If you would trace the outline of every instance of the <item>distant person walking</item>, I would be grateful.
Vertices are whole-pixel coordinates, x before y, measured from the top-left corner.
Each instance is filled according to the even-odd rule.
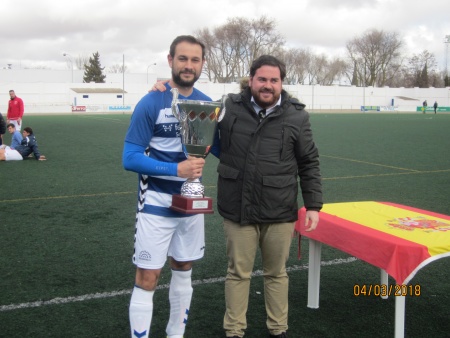
[[[434,114],[436,114],[438,106],[438,104],[436,100],[433,106],[434,110]]]
[[[423,108],[422,109],[424,115],[426,113],[427,105],[427,100],[424,100],[423,103]]]
[[[10,98],[9,105],[8,103],[7,119],[7,123],[13,123],[18,131],[22,130],[21,129],[22,119],[24,112],[24,106],[23,101],[21,98],[17,97],[13,89],[9,91]]]

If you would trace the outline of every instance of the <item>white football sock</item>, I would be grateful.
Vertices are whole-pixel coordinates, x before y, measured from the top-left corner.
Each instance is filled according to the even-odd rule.
[[[147,338],[149,337],[151,321],[152,317],[153,309],[153,299],[154,291],[148,291],[135,286],[133,290],[130,302],[129,311],[129,316],[131,332],[131,337],[136,338]]]
[[[172,274],[169,293],[170,307],[170,318],[166,330],[166,332],[169,338],[179,338],[183,337],[185,329],[193,291],[191,284],[191,278],[192,270],[184,271],[178,271],[172,270]]]

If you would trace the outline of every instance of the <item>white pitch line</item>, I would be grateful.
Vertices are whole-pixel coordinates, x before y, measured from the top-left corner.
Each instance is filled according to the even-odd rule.
[[[5,305],[0,306],[0,312],[39,307],[51,305],[58,305],[91,300],[94,299],[102,299],[131,294],[132,290],[123,290],[101,293],[88,294],[74,297],[56,298],[46,301],[38,301],[25,303]],[[345,259],[333,259],[335,260],[321,262],[321,266],[325,266],[345,264],[357,261],[356,257],[350,257]],[[192,286],[199,285],[212,284],[226,281],[224,276],[217,278],[212,278],[192,281]],[[304,270],[308,270],[308,265],[294,265],[287,268],[288,273],[289,272]],[[253,277],[262,275],[264,271],[258,270],[252,273]],[[164,284],[157,287],[157,289],[168,289],[171,284]]]

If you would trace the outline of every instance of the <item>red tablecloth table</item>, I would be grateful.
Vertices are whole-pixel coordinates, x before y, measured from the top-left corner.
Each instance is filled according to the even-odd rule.
[[[350,254],[381,269],[381,280],[378,291],[382,285],[387,285],[381,292],[384,298],[397,292],[407,294],[415,291],[407,289],[398,290],[399,286],[407,285],[420,268],[438,259],[450,256],[450,216],[388,202],[381,202],[368,201],[364,202],[354,202],[325,204],[320,214],[320,221],[317,229],[311,232],[306,232],[304,227],[305,209],[299,209],[299,219],[296,224],[296,229],[301,235],[309,238],[308,306],[312,308],[319,308],[321,244],[325,244]],[[404,338],[405,312],[405,296],[395,296],[395,338]],[[397,285],[393,287],[388,285],[388,274],[395,279]]]

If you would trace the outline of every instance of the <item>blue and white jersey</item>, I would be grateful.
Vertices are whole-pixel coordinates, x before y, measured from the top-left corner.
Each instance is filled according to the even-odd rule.
[[[179,123],[173,114],[171,109],[172,97],[171,88],[167,83],[165,92],[154,91],[147,94],[138,103],[132,115],[130,125],[126,135],[123,156],[123,164],[126,169],[139,173],[138,211],[165,217],[177,217],[190,216],[169,209],[172,203],[172,195],[180,194],[181,186],[186,179],[177,177],[177,163],[186,160],[186,156],[182,148]],[[193,92],[188,98],[179,94],[180,99],[211,101],[211,98],[194,88]]]

